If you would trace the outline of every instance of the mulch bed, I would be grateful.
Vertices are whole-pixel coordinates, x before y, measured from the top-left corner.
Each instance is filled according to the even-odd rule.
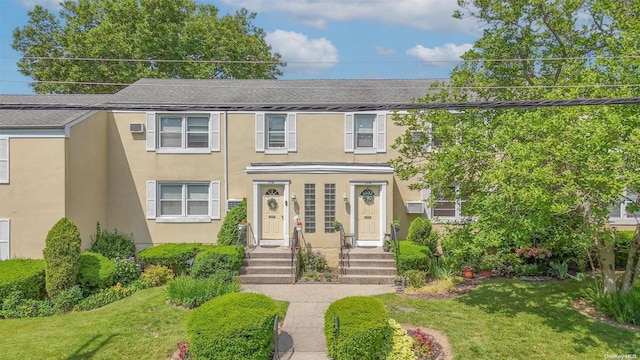
[[[579,312],[583,315],[590,318],[607,324],[616,327],[636,332],[640,332],[640,325],[626,324],[617,322],[613,319],[605,315],[599,314],[593,305],[583,299],[575,299],[571,304],[574,309]]]

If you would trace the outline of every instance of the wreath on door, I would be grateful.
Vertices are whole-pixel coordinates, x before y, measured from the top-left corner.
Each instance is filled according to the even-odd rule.
[[[275,211],[278,207],[278,203],[277,202],[274,198],[270,198],[267,202],[268,207],[271,211]]]
[[[374,203],[374,201],[375,193],[370,189],[365,189],[360,195],[362,196],[361,197],[365,203],[365,204],[370,205]]]

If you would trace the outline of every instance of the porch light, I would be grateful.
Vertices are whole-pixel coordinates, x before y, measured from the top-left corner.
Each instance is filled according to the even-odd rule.
[[[346,193],[343,193],[343,197],[342,197],[344,202],[346,203],[348,202],[348,198]]]
[[[297,198],[295,193],[292,193],[291,200],[295,202]]]

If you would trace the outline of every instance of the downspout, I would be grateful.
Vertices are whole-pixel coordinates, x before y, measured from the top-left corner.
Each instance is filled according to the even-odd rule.
[[[224,111],[224,135],[223,160],[224,172],[223,176],[224,188],[224,203],[223,205],[225,213],[226,218],[227,201],[229,196],[228,191],[228,126],[227,128],[228,122],[228,111]]]

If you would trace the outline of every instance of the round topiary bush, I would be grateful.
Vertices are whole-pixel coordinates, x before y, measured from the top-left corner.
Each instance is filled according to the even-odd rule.
[[[68,289],[75,285],[78,273],[81,248],[81,239],[79,231],[75,223],[67,218],[62,218],[50,230],[46,238],[43,253],[45,264],[46,288],[48,296],[53,298],[60,292]]]
[[[45,293],[45,262],[42,260],[28,259],[12,259],[4,261],[0,261],[0,300],[9,295],[13,291],[19,291],[24,299],[40,299],[44,297]]]
[[[241,204],[231,209],[227,214],[221,228],[218,233],[217,244],[222,245],[231,245],[236,243],[239,234],[238,225],[241,221],[246,220],[247,216],[247,210],[246,197],[241,203]]]
[[[79,264],[78,283],[86,293],[92,293],[97,290],[106,288],[113,285],[116,272],[116,267],[113,261],[100,254],[91,252],[85,252],[81,254]]]
[[[427,271],[431,255],[429,247],[410,241],[399,241],[399,255],[397,261],[398,272],[401,274],[409,270],[416,270]]]
[[[417,217],[411,222],[406,240],[411,241],[428,246],[432,253],[436,251],[437,247],[437,237],[435,233],[432,233],[432,224],[430,220],[426,218]]]
[[[231,293],[215,298],[196,309],[188,316],[187,323],[188,339],[190,343],[189,351],[195,359],[210,359],[225,360],[229,359],[262,360],[270,358],[274,339],[273,327],[275,317],[279,310],[277,304],[270,298],[262,294],[248,293]]]

